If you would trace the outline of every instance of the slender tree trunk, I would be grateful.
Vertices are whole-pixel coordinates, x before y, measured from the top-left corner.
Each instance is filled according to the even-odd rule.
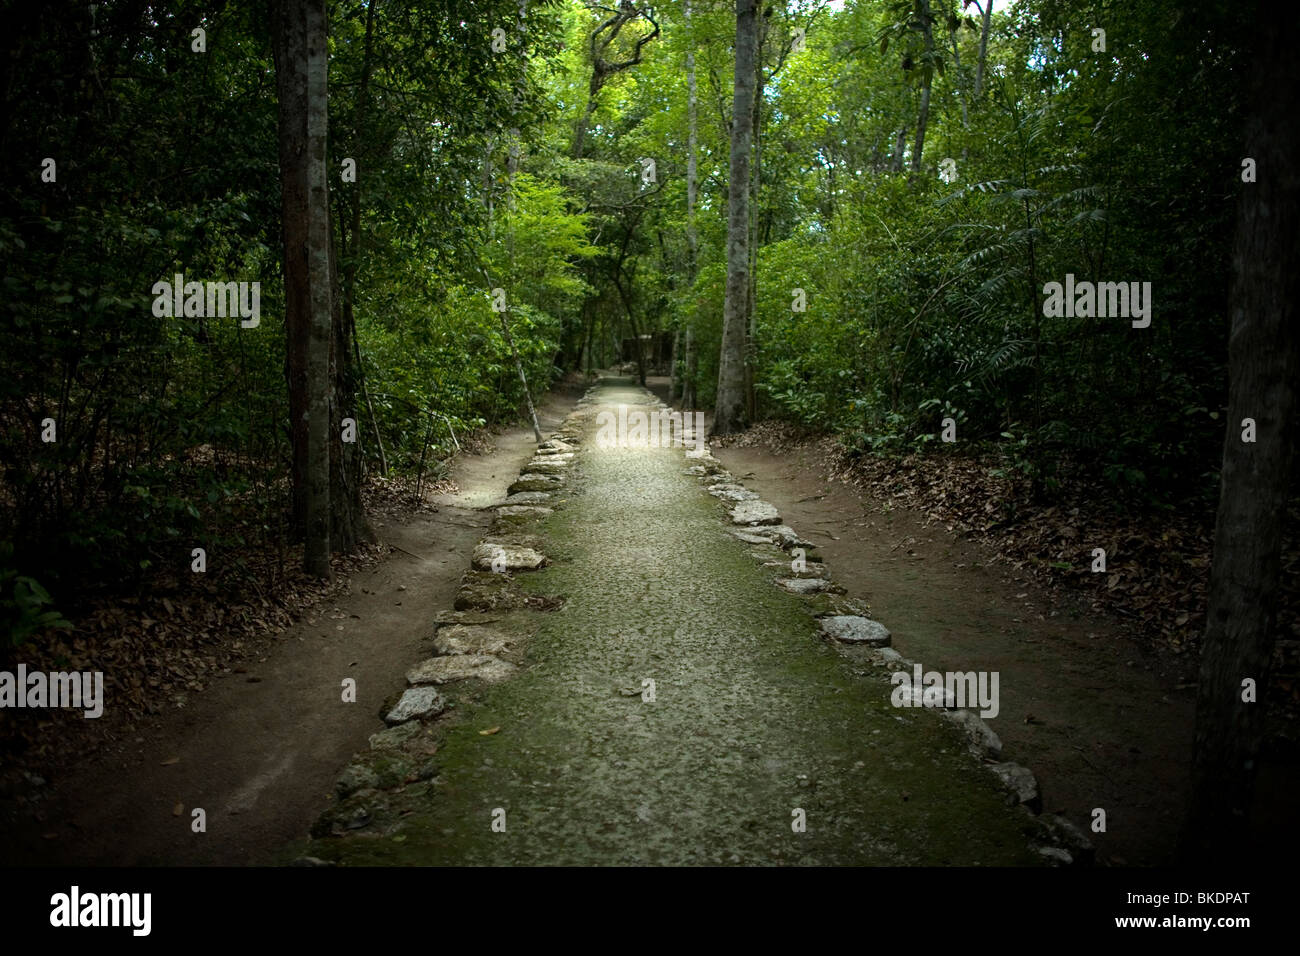
[[[571,156],[575,159],[583,159],[585,150],[585,140],[591,117],[594,113],[596,106],[596,100],[600,87],[594,76],[589,91],[587,103],[583,113],[575,129],[574,141]]]
[[[644,349],[629,293],[625,290],[617,274],[615,274],[613,281],[623,304],[632,333],[633,349],[636,361],[638,373],[638,382],[642,387],[646,387],[646,370],[644,358]]]
[[[306,257],[308,228],[307,216],[306,139],[306,41],[302,7],[293,0],[277,0],[272,9],[278,104],[278,130],[282,209],[283,275],[286,312],[286,372],[290,420],[292,525],[297,536],[305,536],[306,514],[308,422],[307,413],[308,396],[307,365],[310,325],[310,288]]]
[[[1300,138],[1294,118],[1300,114],[1300,60],[1294,55],[1300,32],[1293,15],[1270,18],[1270,27],[1259,32],[1261,50],[1255,55],[1243,154],[1257,160],[1258,182],[1241,184],[1234,254],[1229,357],[1229,403],[1209,599],[1198,694],[1190,809],[1180,849],[1186,862],[1218,864],[1241,860],[1249,835],[1248,827],[1274,647],[1284,517],[1295,468],[1294,442],[1300,362],[1297,339],[1300,326],[1300,212]],[[1255,422],[1256,442],[1243,441],[1243,418]],[[1257,702],[1245,702],[1247,680],[1255,682]]]
[[[355,325],[342,316],[340,287],[333,231],[331,229],[329,247],[329,268],[331,301],[330,380],[332,385],[329,421],[335,425],[330,432],[330,545],[333,552],[353,553],[362,541],[374,541],[374,535],[366,516],[361,491],[364,475],[361,441],[343,442],[341,423],[346,416],[359,420],[358,392],[364,390],[360,360],[355,338]],[[356,430],[357,438],[361,433],[359,425]]]
[[[714,428],[714,434],[727,435],[745,427],[744,358],[748,295],[748,203],[755,68],[758,34],[756,0],[737,0],[735,59],[729,181],[727,255],[727,275]]]
[[[585,324],[579,369],[583,371],[585,375],[590,376],[593,362],[592,343],[594,324],[594,319],[589,299],[583,302],[583,311],[585,315]]]
[[[956,78],[954,89],[961,107],[963,128],[969,128],[969,113],[967,105],[967,96],[963,89],[964,84],[962,77],[958,36],[958,20],[954,20],[950,23],[949,32],[953,53],[953,62]]]
[[[355,289],[361,243],[361,207],[359,183],[353,183],[350,210],[351,253],[344,271],[346,282],[341,284],[332,228],[330,232],[330,273],[332,338],[330,375],[333,385],[330,421],[337,426],[345,416],[359,419],[358,392],[364,396],[385,470],[386,464],[376,417],[365,386],[355,323]],[[362,447],[359,441],[343,443],[340,427],[334,427],[330,437],[331,460],[330,521],[331,549],[350,554],[364,540],[374,540],[374,535],[366,518],[361,492],[364,473]],[[362,71],[358,93],[358,117],[356,125],[356,141],[363,144],[365,115],[368,111],[368,91],[372,59],[374,22],[374,0],[368,7]],[[340,211],[340,222],[348,222]]]
[[[272,8],[278,103],[278,129],[282,208],[282,232],[286,313],[286,373],[290,414],[292,526],[299,537],[305,535],[307,476],[307,360],[310,325],[310,289],[307,265],[307,181],[305,171],[306,137],[306,42],[302,8],[291,0],[278,0]]]
[[[1033,345],[1034,432],[1036,436],[1042,435],[1043,411],[1042,385],[1043,381],[1041,354],[1042,332],[1042,311],[1038,303],[1038,293],[1036,247],[1033,236],[1033,214],[1028,197],[1023,201],[1028,237],[1027,247],[1030,306],[1032,315]],[[1035,440],[1031,454],[1034,466],[1031,484],[1031,493],[1035,499],[1041,498],[1045,490],[1045,480],[1046,460],[1043,443]],[[1028,189],[1028,169],[1021,167],[1025,184]],[[1022,151],[1022,157],[1028,154]]]
[[[756,46],[754,91],[751,124],[751,149],[749,217],[748,277],[745,308],[746,317],[745,370],[745,413],[747,422],[754,422],[757,412],[754,382],[757,334],[756,325],[757,277],[757,264],[760,245],[759,230],[761,180],[762,174],[762,107],[764,91],[764,47],[768,35],[767,18],[759,17],[759,34]]]
[[[974,96],[978,101],[983,87],[983,79],[986,63],[987,47],[994,0],[985,0],[982,28],[974,87]]]
[[[538,444],[543,441],[539,423],[523,363],[510,328],[507,309],[498,314],[504,339],[512,355],[522,387],[531,424]],[[490,142],[484,158],[485,205],[487,210],[488,232],[490,237],[495,235],[495,205],[493,197],[492,148]],[[517,152],[513,152],[517,130],[512,130],[508,151],[507,170],[510,181],[507,185],[507,209],[513,211],[513,179],[516,169]],[[521,2],[517,29],[522,40],[525,34],[526,5]],[[513,267],[513,241],[509,231],[506,238],[510,262]],[[515,91],[514,102],[516,109],[522,95],[522,77]],[[492,280],[485,269],[481,273],[489,291],[494,288]]]
[[[677,359],[681,334],[681,329],[674,329],[671,341],[669,360],[670,379],[669,388],[669,404],[675,402],[677,398],[679,379],[677,371]]]
[[[501,315],[502,328],[507,342],[513,352],[537,443],[541,444],[543,440],[539,422],[523,364],[516,347],[508,325],[507,315],[504,311]],[[507,208],[512,214],[515,210],[514,182],[518,171],[520,133],[518,127],[512,127],[509,134],[509,147],[507,163]],[[517,30],[521,51],[526,49],[527,27],[527,0],[519,0]],[[518,110],[526,93],[527,71],[527,61],[524,57],[512,104],[514,111]],[[514,252],[513,233],[516,224],[512,223],[507,235],[508,260],[512,276],[514,271]]]
[[[911,167],[913,173],[919,173],[921,166],[924,142],[927,129],[929,108],[934,67],[934,45],[929,0],[915,0],[916,13],[921,25],[924,42],[926,61],[922,68],[922,86],[913,157]]]
[[[899,130],[895,140],[895,144],[894,153],[891,162],[891,169],[894,173],[903,171],[904,154],[908,126],[904,125]]]
[[[492,154],[495,147],[495,137],[489,135],[484,147],[484,156],[482,168],[482,181],[483,203],[486,211],[489,236],[493,236],[493,230],[495,204],[494,199],[495,184],[493,180],[493,165]]]
[[[698,371],[698,355],[692,326],[688,326],[685,335],[685,380],[683,386],[682,403],[683,409],[692,410],[697,403],[695,381]]]
[[[347,335],[351,336],[356,378],[364,398],[376,440],[382,474],[387,475],[388,465],[377,418],[366,383],[355,319],[356,286],[362,245],[361,238],[361,191],[359,182],[353,184],[350,208],[350,243],[345,239],[343,246],[346,263],[343,271],[345,279],[342,289],[342,320]],[[377,0],[368,0],[362,71],[358,89],[357,114],[354,135],[358,147],[365,142],[364,126],[369,108],[369,85],[372,71],[375,10]],[[357,156],[358,165],[363,165],[361,156]]]
[[[311,291],[310,346],[308,357],[308,466],[307,531],[304,566],[311,575],[330,577],[331,535],[331,439],[337,423],[331,415],[330,400],[334,393],[332,330],[334,326],[332,247],[328,178],[326,160],[328,124],[327,63],[327,17],[325,0],[304,0],[307,41],[307,90],[308,254]]]
[[[698,141],[697,118],[698,104],[693,35],[691,31],[691,0],[685,0],[685,20],[689,46],[686,56],[688,91],[687,218],[688,270],[688,285],[691,291],[689,300],[694,301],[694,288],[698,267],[698,235],[696,223],[696,211],[698,184],[697,145]],[[697,357],[693,331],[695,318],[693,306],[687,320],[684,345],[685,363],[682,403],[684,409],[691,410],[696,402]]]
[[[509,209],[514,210],[513,184],[518,171],[520,155],[520,129],[513,125],[509,133],[509,147],[507,163],[507,178],[511,187],[508,192]],[[521,51],[525,51],[527,42],[527,0],[518,0],[518,8],[517,33]],[[527,62],[526,57],[523,62],[513,98],[513,110],[517,112],[526,94],[527,74]]]
[[[283,0],[274,10],[280,129],[280,154],[290,400],[293,441],[295,496],[304,537],[304,570],[315,577],[330,577],[330,432],[332,291],[328,189],[325,160],[327,124],[327,74],[325,0]]]

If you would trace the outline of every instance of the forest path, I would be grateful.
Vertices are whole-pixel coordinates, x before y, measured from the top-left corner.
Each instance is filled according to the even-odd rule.
[[[605,446],[596,439],[596,415],[622,404],[650,411],[651,395],[627,383],[605,382],[582,413],[582,439],[563,487],[552,496],[553,512],[526,525],[551,562],[539,571],[515,573],[509,586],[529,595],[564,595],[562,608],[456,617],[470,632],[528,617],[530,634],[513,677],[487,686],[470,679],[441,687],[455,706],[413,740],[400,733],[405,757],[380,748],[362,756],[345,778],[362,781],[316,828],[317,840],[291,849],[323,861],[356,864],[1030,864],[1043,861],[1029,848],[1028,818],[969,753],[959,732],[930,710],[894,708],[884,672],[820,639],[804,598],[778,588],[775,579],[789,574],[789,557],[772,546],[743,543],[732,534],[722,507],[691,474],[682,448]],[[374,781],[414,754],[433,754],[430,765],[381,789]],[[794,832],[802,812],[807,832]]]
[[[451,603],[473,546],[488,525],[491,516],[477,509],[481,500],[498,499],[535,447],[531,426],[510,428],[495,436],[490,452],[457,458],[451,472],[461,491],[434,497],[437,508],[399,516],[371,514],[379,540],[398,549],[378,565],[354,573],[348,591],[315,607],[297,624],[268,639],[240,668],[190,697],[184,709],[167,708],[118,733],[118,740],[49,782],[39,822],[19,821],[0,829],[0,858],[9,863],[84,865],[242,865],[266,862],[283,844],[300,836],[327,805],[338,769],[373,733],[377,702],[402,684],[401,673],[427,635],[432,614]],[[577,392],[549,394],[538,409],[544,427],[553,427],[573,405]],[[356,679],[358,704],[342,703],[340,685],[346,676]],[[195,807],[206,811],[207,832],[193,833],[190,815]]]
[[[715,449],[718,458],[749,487],[779,508],[784,520],[816,542],[835,578],[852,595],[869,598],[872,612],[893,630],[896,649],[932,670],[996,670],[1000,675],[1001,712],[986,722],[1003,741],[1005,757],[1030,767],[1039,781],[1045,808],[1088,829],[1100,863],[1143,865],[1170,864],[1186,800],[1194,710],[1194,689],[1180,682],[1179,672],[1074,591],[1051,592],[980,542],[961,537],[907,505],[873,498],[848,485],[825,477],[826,468],[807,447],[774,452],[770,448],[740,445]],[[1107,810],[1105,833],[1090,830],[1094,807]]]

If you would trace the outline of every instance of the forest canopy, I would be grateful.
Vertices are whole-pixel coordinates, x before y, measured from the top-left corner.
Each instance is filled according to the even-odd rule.
[[[756,9],[748,117],[735,116],[737,6],[719,2],[342,1],[327,4],[329,225],[335,313],[333,415],[352,421],[354,445],[335,465],[340,479],[409,474],[453,453],[462,434],[510,418],[565,373],[646,361],[638,341],[664,342],[675,398],[694,409],[717,402],[720,356],[739,349],[737,425],[775,419],[836,435],[849,455],[988,454],[1041,499],[1087,484],[1124,509],[1213,508],[1226,402],[1226,323],[1234,197],[1247,179],[1238,132],[1245,31],[1231,4],[1115,4],[1081,0],[789,0]],[[2,599],[17,634],[31,633],[48,613],[104,588],[181,574],[195,543],[234,554],[296,528],[277,145],[276,57],[268,3],[121,0],[92,4],[4,4],[0,249],[5,261],[0,412]],[[226,290],[257,284],[259,322],[184,304],[159,317],[154,286],[177,277]],[[728,245],[729,189],[744,193],[748,241],[740,252]],[[737,123],[747,132],[747,183],[731,174]],[[336,532],[336,551],[359,537]],[[1046,309],[1053,283],[1065,298]]]

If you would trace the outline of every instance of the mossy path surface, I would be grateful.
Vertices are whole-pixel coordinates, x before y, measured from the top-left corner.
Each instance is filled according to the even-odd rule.
[[[540,571],[516,574],[512,585],[527,593],[565,596],[559,610],[528,613],[535,627],[513,678],[456,696],[451,716],[440,718],[432,777],[385,792],[383,822],[315,840],[305,852],[326,861],[350,864],[578,864],[1031,865],[1042,861],[1030,849],[1028,818],[965,749],[960,734],[932,712],[892,708],[887,678],[820,638],[806,601],[773,585],[779,573],[756,556],[778,559],[782,552],[742,543],[730,533],[725,508],[689,473],[682,448],[604,448],[595,440],[597,411],[653,401],[641,388],[605,384],[585,409],[585,436],[551,514],[520,529],[540,540],[550,563]]]

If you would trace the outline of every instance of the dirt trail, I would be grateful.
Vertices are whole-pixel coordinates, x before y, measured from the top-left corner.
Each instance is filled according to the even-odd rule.
[[[1027,765],[1039,778],[1046,810],[1058,812],[1086,830],[1095,807],[1106,810],[1106,832],[1089,832],[1101,863],[1158,864],[1170,862],[1185,795],[1194,713],[1194,691],[1178,689],[1174,679],[1110,622],[1090,615],[1081,603],[1052,598],[971,543],[925,522],[909,509],[864,499],[858,489],[826,479],[805,453],[777,454],[763,447],[723,447],[714,453],[746,485],[774,504],[795,529],[818,544],[837,582],[870,604],[872,612],[893,631],[897,650],[931,670],[999,670],[1002,713],[987,722],[1003,741],[1005,758]]]
[[[547,525],[558,562],[528,586],[566,590],[572,599],[528,650],[536,671],[465,705],[462,717],[510,728],[487,740],[470,731],[441,758],[453,798],[415,830],[441,837],[411,841],[425,859],[452,862],[490,851],[501,862],[552,861],[565,833],[596,820],[596,829],[571,845],[572,862],[887,861],[890,849],[820,837],[792,847],[751,839],[763,809],[812,802],[848,829],[870,826],[851,800],[879,801],[892,783],[843,763],[860,743],[839,710],[845,694],[857,701],[863,684],[815,643],[793,644],[774,622],[783,599],[737,543],[717,537],[713,502],[681,475],[680,451],[588,458],[583,519],[562,510]],[[275,861],[330,803],[339,768],[366,745],[381,701],[404,687],[403,673],[426,650],[434,615],[452,606],[470,551],[491,525],[492,511],[535,448],[530,427],[498,435],[491,454],[461,457],[452,471],[461,491],[436,497],[437,513],[374,521],[381,539],[401,550],[353,578],[351,590],[280,635],[265,652],[178,708],[148,719],[119,741],[49,783],[43,823],[0,834],[0,857],[7,863],[233,865]],[[1112,624],[1042,592],[972,544],[822,475],[805,454],[732,446],[713,449],[726,467],[820,548],[834,578],[894,632],[896,649],[932,670],[999,670],[1002,713],[988,722],[1002,738],[1006,758],[1028,765],[1040,779],[1045,807],[1087,828],[1094,807],[1106,809],[1107,832],[1090,834],[1102,863],[1168,863],[1184,794],[1194,701]],[[536,813],[533,839],[483,845],[474,800],[489,780],[506,805]],[[636,722],[626,691],[653,673],[673,704]],[[720,590],[729,601],[750,594],[752,618],[725,619],[713,598]],[[554,431],[573,400],[551,397],[539,410],[545,432]],[[192,834],[189,815],[196,806],[207,811],[208,833]],[[359,704],[341,703],[340,681],[356,678]],[[733,814],[726,841],[718,838],[718,806]],[[832,756],[812,740],[845,737]],[[728,568],[726,582],[704,586],[719,565]],[[893,782],[912,799],[924,784]],[[875,766],[882,754],[862,751],[864,766]],[[645,401],[631,388],[618,400]],[[373,843],[381,858],[393,845]]]
[[[397,548],[382,564],[353,575],[349,592],[314,609],[299,624],[280,633],[265,654],[194,695],[183,709],[170,709],[144,721],[120,740],[47,785],[44,822],[0,834],[0,856],[7,864],[128,865],[237,865],[267,862],[277,848],[302,835],[326,805],[339,769],[375,729],[376,713],[384,698],[402,687],[404,670],[429,636],[435,611],[450,605],[472,549],[492,516],[477,509],[505,496],[505,488],[535,449],[531,427],[510,429],[496,436],[491,453],[460,457],[451,472],[462,492],[436,497],[437,513],[417,513],[404,523],[379,517],[373,522],[380,540]],[[555,427],[577,396],[555,394],[538,409],[544,427]],[[206,811],[207,833],[191,832],[191,811],[197,807]],[[342,679],[356,680],[357,703],[342,702]]]

